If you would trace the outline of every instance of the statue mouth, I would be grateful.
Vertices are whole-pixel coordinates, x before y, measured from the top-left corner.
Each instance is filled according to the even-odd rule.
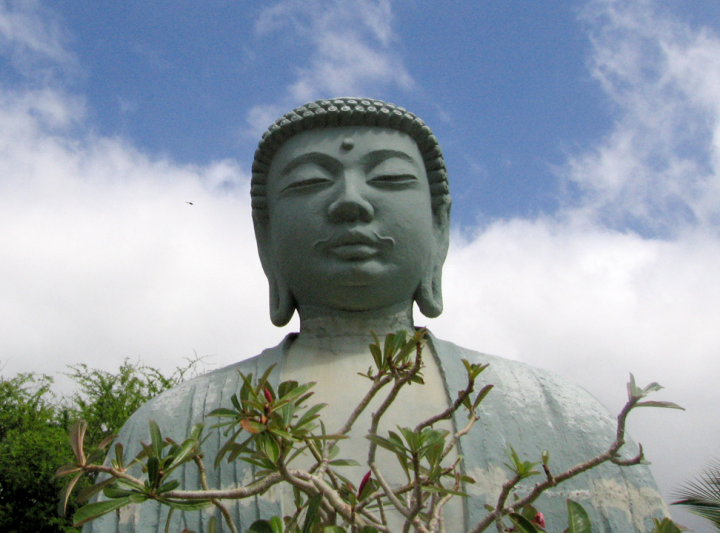
[[[383,249],[395,246],[395,241],[393,237],[379,235],[376,231],[365,232],[358,230],[351,230],[349,231],[341,231],[334,233],[328,237],[317,240],[313,245],[314,248],[318,248],[324,252],[346,261],[358,261],[370,259],[380,254]]]

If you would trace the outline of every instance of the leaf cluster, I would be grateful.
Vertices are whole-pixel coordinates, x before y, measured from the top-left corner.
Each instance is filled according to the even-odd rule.
[[[85,457],[83,442],[87,425],[83,422],[73,426],[70,437],[76,461],[58,471],[58,475],[75,475],[66,488],[66,499],[77,479],[85,473],[104,472],[111,476],[91,489],[96,493],[102,490],[107,500],[86,505],[74,517],[78,525],[126,505],[153,500],[168,506],[173,510],[195,511],[214,505],[220,509],[231,531],[236,532],[231,516],[220,500],[245,498],[263,493],[278,482],[292,485],[296,510],[293,515],[254,522],[249,533],[390,533],[384,513],[385,506],[393,508],[405,518],[404,530],[425,533],[442,531],[442,507],[454,496],[465,497],[464,486],[475,481],[460,472],[461,456],[451,465],[444,460],[478,419],[477,408],[493,387],[488,384],[474,395],[476,380],[488,366],[463,361],[469,380],[454,402],[444,411],[411,428],[399,426],[385,435],[378,434],[379,421],[405,385],[423,384],[421,373],[425,331],[419,330],[409,337],[404,331],[387,335],[382,344],[377,336],[369,347],[374,364],[364,376],[373,382],[368,392],[337,434],[327,434],[319,413],[325,405],[306,406],[314,383],[281,382],[276,392],[268,379],[275,366],[269,368],[258,378],[240,373],[241,389],[231,397],[232,407],[221,407],[206,415],[220,420],[213,428],[223,432],[226,439],[214,461],[216,469],[225,458],[229,462],[240,460],[255,467],[255,479],[250,485],[226,490],[210,490],[204,475],[203,455],[201,450],[203,425],[197,424],[182,445],[163,437],[157,424],[150,422],[151,442],[126,467],[121,444],[115,444],[115,456],[110,467],[93,463],[100,459],[109,439]],[[639,388],[631,375],[628,401],[618,417],[616,438],[605,452],[556,475],[551,472],[549,452],[542,452],[540,463],[522,459],[511,445],[506,452],[513,477],[503,484],[495,507],[487,505],[488,514],[470,531],[480,533],[495,523],[499,531],[545,532],[544,516],[532,504],[545,490],[607,461],[623,466],[642,464],[643,454],[631,459],[620,459],[619,450],[624,444],[625,419],[632,409],[643,406],[681,408],[669,402],[642,401],[649,394],[662,388],[656,383]],[[380,390],[388,385],[390,389],[371,418],[369,433],[368,472],[357,488],[334,468],[358,463],[337,458],[339,440],[347,435],[363,410]],[[375,460],[378,447],[391,452],[403,470],[407,483],[399,488],[389,486]],[[200,472],[202,491],[179,491],[180,482],[171,475],[178,467],[193,460]],[[568,499],[568,533],[588,533],[593,530],[587,514],[580,504]],[[436,422],[451,418],[463,406],[468,412],[467,426],[453,432],[433,428]],[[288,467],[300,453],[309,453],[316,461],[308,470],[294,470]],[[544,472],[545,479],[536,483],[522,498],[516,494],[519,482]],[[657,520],[655,533],[676,533],[678,526],[669,520]],[[143,479],[128,475],[129,466],[141,464]],[[211,531],[217,526],[214,520],[208,525]],[[506,519],[513,525],[506,530]]]
[[[286,464],[303,451],[304,447],[293,450],[295,444],[303,442],[307,439],[316,439],[312,433],[317,427],[315,420],[319,417],[318,412],[327,404],[318,404],[306,410],[301,416],[297,414],[304,409],[304,402],[312,396],[311,390],[315,383],[299,384],[295,381],[287,381],[280,384],[276,393],[267,379],[276,365],[272,365],[253,386],[252,374],[246,375],[240,373],[242,384],[239,394],[233,394],[231,398],[232,408],[219,408],[210,412],[207,416],[225,419],[212,428],[225,428],[225,434],[230,436],[220,450],[215,459],[215,467],[218,468],[225,455],[229,463],[241,456],[243,461],[261,468],[260,476],[277,470],[277,464],[281,457]],[[238,442],[240,435],[247,435],[242,442]]]

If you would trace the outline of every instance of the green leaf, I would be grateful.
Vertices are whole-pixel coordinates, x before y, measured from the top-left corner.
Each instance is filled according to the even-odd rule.
[[[227,461],[228,463],[232,462],[242,453],[246,451],[249,447],[250,443],[256,439],[256,435],[252,435],[241,443],[231,443],[231,446],[229,448],[230,453]]]
[[[289,392],[298,386],[298,381],[289,380],[283,382],[279,385],[278,392],[278,398],[282,398]]]
[[[241,425],[244,429],[250,433],[254,434],[258,434],[263,432],[267,429],[266,425],[256,421],[249,419],[241,419]]]
[[[70,443],[77,462],[77,463],[83,466],[86,462],[84,451],[84,439],[87,428],[87,422],[84,420],[79,420],[71,426],[69,431]]]
[[[683,531],[687,531],[687,529],[681,526],[679,526],[669,518],[662,518],[662,521],[656,518],[652,519],[654,520],[655,530],[651,533],[682,533]]]
[[[337,460],[329,461],[328,465],[335,466],[361,466],[361,464],[357,461],[350,459],[339,459]]]
[[[643,395],[643,391],[636,385],[634,375],[630,372],[630,380],[627,384],[628,395],[629,399],[636,398],[641,398]]]
[[[218,408],[213,410],[205,416],[208,417],[236,417],[240,414],[238,411],[226,408]]]
[[[275,516],[270,519],[270,524],[273,533],[283,533],[284,531],[284,526],[282,518]]]
[[[538,511],[533,505],[529,504],[523,507],[520,514],[524,517],[531,522],[533,521],[536,516],[538,512]]]
[[[267,380],[270,374],[274,369],[277,365],[277,363],[270,365],[265,371],[262,376],[258,381],[257,390],[261,392],[265,387],[266,385]]]
[[[578,503],[569,499],[567,500],[568,520],[568,533],[592,533],[592,526],[587,513],[583,507]]]
[[[149,423],[152,447],[153,454],[158,458],[160,457],[162,452],[163,446],[163,442],[159,426],[154,420],[150,420]]]
[[[181,483],[181,481],[176,479],[168,482],[160,486],[156,491],[159,494],[172,491],[179,487]]]
[[[374,344],[369,344],[369,348],[374,360],[376,367],[381,372],[383,368],[383,358],[382,353],[378,345]]]
[[[399,446],[395,443],[385,438],[378,435],[366,435],[366,438],[377,445],[390,451],[394,453],[406,453],[403,445]]]
[[[242,412],[243,410],[240,402],[236,394],[231,395],[231,402],[238,412]]]
[[[185,462],[191,459],[193,456],[199,443],[194,439],[186,439],[181,446],[176,455],[165,467],[166,474],[170,472]]]
[[[305,521],[302,529],[302,533],[310,533],[318,515],[318,511],[322,500],[322,494],[315,494],[310,498],[305,518]]]
[[[67,506],[67,502],[71,493],[79,479],[83,476],[83,472],[79,472],[79,473],[67,482],[63,488],[60,494],[60,500],[58,506],[58,512],[61,516],[65,516]]]
[[[269,460],[274,464],[276,464],[280,456],[280,450],[279,446],[274,437],[270,435],[265,435],[263,445],[263,449]]]
[[[394,336],[392,333],[388,333],[385,337],[384,341],[383,352],[385,357],[388,361],[392,360],[392,356],[394,355],[393,346],[394,348]]]
[[[101,463],[105,455],[105,451],[100,448],[93,450],[87,458],[87,464],[92,464]]]
[[[290,391],[280,400],[276,401],[273,405],[273,411],[278,409],[289,403],[293,402],[298,403],[305,393],[310,389],[315,386],[316,382],[310,382],[296,387]]]
[[[98,444],[97,448],[103,450],[117,438],[117,435],[113,434],[107,436]]]
[[[233,434],[225,443],[220,449],[217,454],[214,463],[214,467],[217,469],[220,465],[222,460],[226,453],[228,453],[236,443],[234,442],[236,437],[243,431],[242,426],[233,433]],[[253,438],[252,436],[248,440]]]
[[[246,530],[246,533],[274,533],[273,529],[270,522],[266,520],[258,520],[253,522],[248,530]]]
[[[379,533],[377,529],[371,526],[364,526],[360,531],[360,533]]]
[[[322,409],[328,405],[324,403],[320,403],[322,404],[317,404],[307,410],[300,418],[294,426],[297,430],[298,429],[312,421],[317,418],[317,413]]]
[[[100,482],[85,488],[78,493],[76,497],[77,504],[83,504],[89,501],[90,498],[101,491],[106,487],[112,484],[116,481],[114,478],[110,477]]]
[[[346,533],[345,529],[342,528],[338,526],[327,526],[323,529],[323,533]]]
[[[672,402],[660,401],[646,401],[642,402],[638,402],[634,407],[648,407],[669,408],[682,410],[686,410],[684,408]]]
[[[269,431],[270,433],[288,441],[293,442],[297,441],[296,440],[293,436],[285,431],[275,428],[270,428]]]
[[[117,499],[126,498],[130,496],[131,494],[136,493],[130,490],[121,489],[115,486],[108,486],[103,489],[103,493],[107,498],[112,499]]]
[[[210,500],[203,500],[185,501],[173,500],[162,498],[157,498],[157,501],[164,504],[169,506],[174,509],[182,511],[196,511],[205,509],[213,505]]]
[[[402,345],[399,350],[397,356],[397,360],[401,362],[405,362],[409,357],[409,355],[415,351],[417,345],[413,341],[409,341]]]
[[[495,386],[490,384],[482,388],[472,405],[472,410],[474,411],[492,389]]]
[[[149,457],[147,462],[148,478],[150,486],[154,488],[158,486],[161,480],[160,473],[160,460],[155,456]]]
[[[200,438],[205,425],[204,423],[197,423],[193,425],[189,437],[189,439],[200,441]]]
[[[215,516],[211,516],[208,522],[208,524],[207,533],[217,533],[217,520]]]
[[[52,479],[81,471],[81,468],[77,467],[78,466],[71,464],[67,464],[69,465],[64,465],[59,468],[54,475]]]
[[[129,495],[129,500],[133,503],[139,504],[144,502],[148,500],[149,496],[143,493],[137,493],[137,492]]]
[[[124,448],[122,444],[119,442],[116,443],[114,448],[115,452],[115,464],[117,469],[123,469],[123,464]]]
[[[514,525],[516,530],[520,533],[539,533],[537,528],[526,518],[520,514],[516,513],[510,513],[509,517],[511,521]]]
[[[665,387],[663,387],[656,382],[652,382],[643,389],[644,396],[652,392],[658,391],[663,389]]]
[[[99,517],[130,504],[131,500],[128,498],[124,498],[120,499],[110,500],[89,504],[84,506],[77,511],[73,517],[73,526],[78,527]]]

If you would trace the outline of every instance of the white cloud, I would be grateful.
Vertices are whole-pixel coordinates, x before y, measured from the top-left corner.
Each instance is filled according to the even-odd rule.
[[[393,17],[390,2],[386,0],[316,0],[312,1],[284,0],[264,9],[255,26],[257,34],[264,37],[282,32],[292,37],[292,46],[309,47],[307,63],[295,69],[295,80],[288,87],[282,101],[271,106],[265,105],[253,108],[247,117],[253,134],[261,133],[281,113],[294,106],[320,98],[339,96],[365,96],[384,86],[396,86],[409,91],[416,84],[408,72],[400,54],[396,51],[397,39],[392,30]]]
[[[428,324],[438,336],[487,353],[498,354],[553,371],[588,389],[616,414],[626,399],[624,386],[631,371],[643,385],[655,380],[667,388],[654,397],[682,404],[688,411],[641,410],[630,418],[629,431],[645,448],[656,478],[666,496],[706,464],[717,453],[720,425],[716,406],[720,404],[720,391],[714,381],[720,374],[720,305],[720,242],[716,234],[699,229],[686,231],[673,240],[649,239],[600,227],[540,219],[497,222],[469,240],[455,234],[444,272],[445,313]],[[672,509],[679,519],[699,532],[708,531],[702,522]]]
[[[67,36],[62,25],[53,11],[44,7],[38,0],[3,0],[0,4],[0,52],[9,57],[16,69],[24,75],[44,83],[54,78],[63,71],[78,68],[75,56],[66,48]]]
[[[1,357],[8,373],[33,370],[52,373],[64,370],[66,364],[81,362],[113,370],[124,357],[141,357],[146,363],[171,369],[195,349],[199,355],[212,354],[215,366],[251,356],[282,337],[267,321],[266,284],[255,253],[249,203],[249,178],[233,161],[219,161],[205,167],[178,166],[165,159],[147,156],[120,139],[73,136],[70,117],[77,112],[76,102],[48,90],[16,96],[5,94],[0,104],[0,167],[4,170],[0,186],[0,242],[0,318]]]
[[[592,72],[617,109],[619,118],[613,131],[594,150],[571,157],[566,177],[582,190],[581,212],[616,228],[634,224],[652,232],[670,233],[689,224],[717,224],[720,207],[720,40],[708,29],[692,30],[687,25],[660,14],[653,2],[595,0],[589,3],[584,15],[594,50],[591,65]]]

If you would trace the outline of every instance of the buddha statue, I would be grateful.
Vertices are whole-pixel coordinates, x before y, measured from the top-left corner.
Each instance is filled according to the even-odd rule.
[[[442,313],[441,273],[448,249],[450,201],[447,170],[437,139],[420,119],[403,109],[381,101],[356,98],[339,98],[308,103],[279,118],[264,135],[255,154],[251,190],[253,218],[259,254],[269,282],[271,321],[281,327],[298,311],[301,329],[259,355],[183,383],[148,402],[131,417],[118,436],[131,458],[149,438],[148,420],[155,420],[167,435],[179,442],[211,410],[227,404],[241,386],[240,372],[257,376],[276,363],[271,379],[275,388],[280,381],[317,382],[311,403],[328,403],[321,415],[329,433],[338,429],[371,385],[362,375],[373,364],[368,348],[373,330],[380,337],[400,330],[413,331],[413,304],[428,318]],[[550,451],[550,468],[557,473],[604,452],[615,437],[615,420],[592,395],[552,374],[520,363],[462,348],[427,334],[423,373],[425,384],[405,387],[385,417],[384,428],[409,427],[444,410],[466,385],[467,376],[461,359],[490,365],[479,381],[496,385],[479,408],[480,419],[460,443],[456,455],[462,456],[461,469],[477,482],[464,486],[469,498],[454,498],[444,511],[446,532],[468,532],[486,513],[485,504],[494,504],[503,482],[510,478],[505,450],[512,446],[523,460],[538,462],[544,449]],[[607,463],[546,491],[534,505],[545,514],[548,531],[562,531],[566,526],[566,499],[572,498],[586,507],[596,532],[629,533],[651,531],[652,518],[667,516],[667,509],[646,466],[621,467]],[[164,531],[168,508],[151,502],[129,507],[85,525],[85,533],[159,533]],[[261,496],[226,503],[241,532],[257,519],[292,513],[292,494],[278,486]],[[367,471],[367,432],[372,404],[340,447],[340,456],[358,461],[362,466],[345,466],[342,474],[357,483]],[[253,467],[237,461],[212,470],[209,458],[208,481],[214,489],[248,484],[253,480]],[[213,510],[173,514],[170,531],[204,531]],[[213,459],[224,440],[216,429],[202,446],[206,456]],[[395,460],[389,453],[378,460],[386,462],[389,481],[401,484],[401,471],[392,468]],[[180,473],[186,490],[199,487],[193,464]],[[435,426],[450,430],[465,426],[466,416],[458,411],[457,418]],[[390,530],[400,531],[400,517],[389,513]],[[631,442],[622,449],[623,457],[631,457],[638,449]],[[521,497],[533,485],[521,485],[517,490]]]

